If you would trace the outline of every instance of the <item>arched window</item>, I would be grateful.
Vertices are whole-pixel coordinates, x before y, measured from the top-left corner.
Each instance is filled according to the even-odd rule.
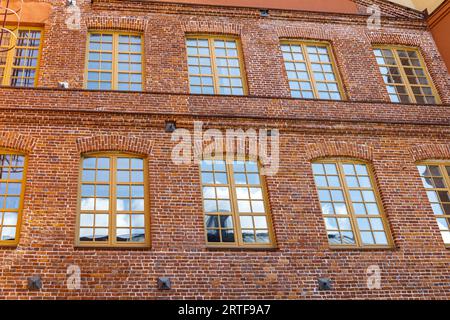
[[[4,151],[0,150],[0,245],[17,245],[19,238],[21,217],[22,213],[25,184],[26,166],[26,157],[25,155],[9,151]]]
[[[392,242],[388,230],[387,221],[385,217],[380,199],[375,186],[375,182],[370,167],[363,162],[343,159],[327,159],[312,163],[313,171],[325,224],[330,245],[334,247],[389,247]]]
[[[450,247],[450,162],[438,161],[433,162],[425,162],[418,165],[418,169],[424,186],[427,192],[427,195],[438,224],[443,240],[446,246]]]
[[[77,237],[76,241],[78,245],[85,246],[148,246],[150,243],[147,180],[147,172],[145,158],[128,154],[112,153],[87,154],[82,158],[80,174],[79,209]]]

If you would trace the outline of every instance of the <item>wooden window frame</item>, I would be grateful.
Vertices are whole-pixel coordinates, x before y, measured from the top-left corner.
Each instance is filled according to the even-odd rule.
[[[22,223],[22,218],[24,205],[24,201],[26,185],[27,176],[28,160],[28,155],[24,153],[13,150],[1,148],[0,153],[2,155],[16,155],[23,156],[24,158],[23,170],[22,179],[20,182],[22,184],[20,197],[19,202],[19,207],[17,211],[18,215],[17,214],[16,233],[14,241],[8,240],[0,240],[0,247],[14,247],[18,245],[20,240],[20,236]],[[11,180],[5,180],[9,182]],[[13,182],[19,182],[18,180],[16,181]]]
[[[11,32],[15,34],[15,37],[11,36],[10,41],[14,42],[10,45],[14,45],[14,47],[6,53],[6,58],[3,77],[0,82],[1,87],[2,86],[16,87],[23,88],[28,88],[25,86],[11,86],[11,79],[14,60],[16,56],[16,46],[20,31],[28,30],[35,31],[40,31],[40,42],[39,47],[37,47],[38,52],[38,56],[36,58],[36,68],[30,68],[28,67],[24,69],[34,69],[35,71],[34,84],[31,88],[38,86],[39,73],[40,69],[40,64],[44,39],[44,30],[40,27],[36,27],[22,26]],[[6,28],[11,29],[11,26],[6,26]]]
[[[267,221],[269,237],[269,243],[244,243],[242,239],[242,232],[240,222],[240,216],[244,216],[247,214],[240,214],[238,211],[236,188],[240,186],[235,184],[233,173],[232,173],[234,161],[252,161],[252,160],[247,157],[239,157],[229,164],[225,159],[218,157],[203,158],[202,160],[221,161],[225,162],[228,184],[224,185],[220,184],[214,184],[214,186],[225,186],[229,188],[230,195],[231,211],[228,215],[233,217],[235,237],[235,243],[223,242],[208,242],[207,233],[207,228],[205,220],[207,213],[205,210],[204,203],[203,188],[205,185],[202,182],[202,175],[201,162],[199,165],[199,173],[200,189],[202,205],[202,214],[204,233],[204,237],[207,248],[228,249],[273,249],[278,248],[274,231],[273,220],[270,205],[266,179],[265,176],[260,174],[261,166],[260,161],[254,161],[257,163],[260,182],[259,186],[262,190],[265,215]],[[248,216],[254,216],[254,213],[248,213]],[[211,186],[213,185],[207,184],[206,186]],[[249,185],[240,185],[244,187]]]
[[[445,188],[431,188],[427,189],[422,183],[422,186],[425,192],[430,191],[447,191],[450,195],[450,176],[447,172],[446,167],[450,167],[450,160],[427,160],[425,161],[421,161],[416,163],[416,167],[421,166],[438,166],[441,171],[442,177],[447,187]],[[436,215],[433,211],[433,216],[435,219],[440,218],[446,218],[450,221],[450,214]],[[442,241],[446,249],[450,249],[450,243],[445,243],[443,238]],[[431,210],[432,210],[431,203],[427,196],[427,201]],[[420,179],[422,177],[419,172]],[[436,224],[438,228],[438,224],[436,220]]]
[[[96,248],[151,248],[151,230],[150,223],[151,225],[148,179],[148,157],[139,154],[126,152],[112,152],[95,152],[85,153],[80,157],[77,202],[77,210],[75,242],[75,247]],[[109,183],[110,189],[110,202],[108,231],[109,229],[109,240],[104,242],[94,242],[80,241],[79,237],[80,233],[81,202],[82,194],[82,186],[83,182],[82,178],[83,170],[83,160],[90,157],[104,157],[110,159],[110,179]],[[119,214],[115,208],[116,206],[115,201],[117,200],[116,189],[116,178],[117,168],[115,159],[120,158],[121,157],[139,158],[143,160],[143,167],[144,205],[145,241],[141,243],[133,242],[118,242],[116,239],[116,216]]]
[[[419,104],[417,101],[413,91],[412,90],[412,86],[409,82],[408,78],[405,72],[404,67],[401,62],[398,54],[398,50],[416,51],[416,52],[421,65],[420,68],[423,70],[433,94],[433,95],[436,100],[436,104],[442,104],[441,99],[433,80],[429,72],[428,67],[419,48],[412,46],[386,45],[381,44],[372,46],[372,52],[377,49],[380,50],[387,49],[392,51],[394,58],[396,62],[396,66],[399,70],[402,81],[408,95],[411,104]],[[389,95],[387,88],[388,84],[383,81],[387,94]],[[375,61],[378,67],[385,66],[390,66],[388,65],[379,65],[377,61]],[[401,104],[404,102],[391,102],[397,104]],[[375,54],[373,53],[373,54],[375,58]],[[426,105],[428,103],[423,103]]]
[[[394,247],[394,243],[388,219],[385,213],[384,208],[372,165],[368,162],[357,159],[334,157],[332,158],[322,158],[311,162],[311,171],[312,169],[312,165],[318,163],[333,163],[336,165],[338,176],[343,194],[345,203],[347,207],[348,213],[347,215],[341,215],[349,218],[355,239],[355,244],[347,244],[349,245],[340,244],[336,245],[332,244],[328,241],[328,244],[331,249],[357,249],[361,250],[384,249],[391,249]],[[343,168],[343,164],[351,164],[355,165],[362,164],[366,166],[368,174],[377,205],[378,205],[379,215],[373,215],[372,218],[380,218],[382,222],[387,241],[387,245],[369,244],[363,244],[357,220],[359,218],[371,218],[368,214],[364,216],[355,214],[350,195],[351,188],[348,187]],[[327,217],[322,211],[319,198],[319,206],[321,213],[323,219]],[[317,198],[319,196],[319,188],[315,182]],[[329,230],[325,228],[327,235]],[[315,176],[313,172],[313,180]]]
[[[190,88],[190,75],[188,69],[188,79],[189,93],[193,95],[201,95],[203,94],[208,95],[231,96],[241,97],[248,96],[249,93],[247,76],[243,51],[242,42],[239,36],[206,34],[189,33],[185,35],[185,47],[187,66],[188,62],[189,55],[187,51],[187,47],[186,40],[189,38],[193,38],[204,39],[208,41],[208,46],[210,53],[211,65],[213,81],[214,90],[214,94],[196,93],[191,93]],[[232,40],[236,41],[237,58],[239,62],[239,69],[240,67],[243,95],[223,94],[220,93],[220,83],[219,78],[220,78],[218,70],[216,63],[216,59],[214,43],[215,40],[219,40],[226,41]]]
[[[306,71],[308,74],[314,96],[314,98],[294,98],[292,99],[315,100],[340,101],[346,101],[347,97],[342,78],[334,52],[332,44],[327,41],[294,39],[284,38],[280,40],[280,52],[282,45],[297,45],[301,46],[303,55],[305,59],[304,62],[306,65]],[[316,80],[315,80],[310,59],[306,48],[308,45],[325,46],[327,49],[333,73],[336,79],[336,83],[338,87],[339,92],[341,96],[340,100],[327,99],[323,99],[319,98],[319,91],[317,88]],[[287,70],[285,65],[286,61],[282,56],[283,62],[283,66],[286,78],[289,85],[289,78],[287,74]],[[290,94],[292,91],[288,85]]]
[[[108,91],[131,92],[143,92],[145,85],[145,71],[144,56],[145,58],[144,38],[143,33],[139,32],[121,31],[116,31],[96,29],[92,29],[87,32],[86,46],[85,63],[84,81],[83,85],[84,89],[89,90]],[[141,46],[141,80],[142,78],[141,90],[118,90],[118,74],[120,73],[118,69],[118,54],[119,56],[118,43],[119,45],[118,39],[120,35],[131,36],[139,36],[141,40],[140,44]],[[96,69],[89,69],[88,67],[90,50],[90,35],[96,33],[112,35],[112,54],[111,85],[111,89],[88,89],[88,71],[100,72],[106,70]]]

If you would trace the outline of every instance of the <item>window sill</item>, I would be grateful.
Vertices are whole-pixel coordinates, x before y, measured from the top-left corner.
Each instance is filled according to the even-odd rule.
[[[99,90],[79,88],[73,88],[65,89],[54,87],[41,86],[29,87],[8,86],[0,85],[0,89],[36,90],[51,91],[81,92],[116,93],[140,94],[151,95],[159,95],[182,96],[192,97],[196,96],[213,97],[226,97],[260,99],[269,99],[271,100],[275,99],[284,100],[301,101],[324,102],[342,103],[363,104],[380,104],[396,106],[444,107],[449,107],[450,103],[444,103],[428,104],[406,103],[395,103],[384,100],[356,100],[346,99],[340,100],[316,99],[294,98],[290,96],[262,95],[254,95],[250,94],[244,95],[220,95],[216,94],[212,95],[198,94],[192,94],[185,92],[155,91],[146,90],[138,91],[105,90]]]
[[[329,250],[336,251],[395,251],[399,249],[398,247],[394,246],[383,246],[363,247],[358,247],[340,246],[328,246]]]
[[[204,248],[208,251],[240,251],[244,252],[255,251],[277,251],[280,249],[276,246],[263,246],[245,247],[239,246],[220,246],[208,245]]]
[[[152,249],[151,245],[131,245],[127,246],[121,245],[123,246],[105,245],[75,245],[74,248],[76,250],[129,250],[144,251],[148,251]]]

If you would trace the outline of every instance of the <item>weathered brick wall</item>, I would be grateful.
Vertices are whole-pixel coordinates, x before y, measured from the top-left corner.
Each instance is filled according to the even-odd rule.
[[[39,77],[41,89],[0,88],[0,147],[20,150],[29,154],[29,160],[20,243],[16,248],[0,248],[0,298],[396,298],[450,298],[450,251],[445,248],[415,165],[419,159],[449,159],[450,82],[442,61],[430,35],[419,21],[406,28],[404,21],[388,20],[382,31],[370,32],[365,29],[363,17],[336,17],[324,14],[315,22],[313,14],[276,12],[279,18],[259,19],[257,10],[202,8],[193,11],[189,6],[128,4],[128,11],[106,11],[106,4],[82,1],[82,30],[66,30],[64,8],[56,6],[45,30],[45,44]],[[272,250],[213,250],[205,247],[200,183],[197,165],[174,166],[171,161],[172,142],[170,134],[164,132],[164,120],[176,120],[178,127],[191,129],[195,120],[202,120],[207,128],[280,128],[280,170],[276,176],[266,178],[278,249]],[[152,247],[148,249],[110,249],[74,248],[80,153],[95,150],[130,151],[148,155]],[[310,164],[313,159],[327,156],[343,156],[364,159],[372,164],[395,245],[388,250],[329,249]],[[103,27],[143,30],[145,47],[146,93],[91,92],[82,90],[87,28]],[[189,96],[184,38],[185,32],[240,34],[242,42],[251,97]],[[280,36],[331,41],[349,101],[342,102],[291,100],[279,46]],[[431,106],[390,104],[371,51],[371,43],[409,44],[420,47],[444,105]],[[80,266],[82,273],[81,290],[69,291],[66,286],[66,267],[72,264]],[[382,290],[368,290],[366,286],[366,267],[378,264],[382,271]],[[35,274],[42,275],[44,288],[37,292],[26,289],[26,278]],[[159,276],[170,276],[174,287],[169,291],[157,291],[155,279]],[[330,277],[333,282],[333,291],[317,291],[317,277]],[[53,89],[58,81],[69,81],[72,90]]]

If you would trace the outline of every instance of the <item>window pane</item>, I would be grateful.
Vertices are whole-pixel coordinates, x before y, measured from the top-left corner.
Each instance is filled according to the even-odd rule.
[[[87,81],[88,79],[87,89],[111,90],[112,89],[128,91],[142,91],[142,66],[141,37],[132,35],[120,34],[116,35],[109,33],[91,33],[89,39],[89,47],[87,67]],[[112,75],[113,65],[117,66],[116,83],[112,82]],[[114,45],[116,46],[118,51],[116,55],[113,51]]]
[[[407,103],[414,102],[424,104],[436,104],[436,98],[433,92],[433,87],[429,82],[426,74],[426,70],[421,61],[417,49],[411,49],[381,48],[377,48],[373,51],[383,79],[386,84],[386,88],[392,102],[397,103]]]
[[[242,71],[240,67],[238,51],[237,50],[238,45],[236,40],[227,40],[208,38],[200,38],[190,37],[186,39],[188,59],[188,67],[190,87],[191,94],[212,94],[243,95],[244,91],[242,75]]]
[[[382,220],[377,199],[370,180],[369,170],[365,164],[338,161],[327,163],[313,163],[313,172],[317,187],[323,215],[330,245],[356,245],[360,246],[373,244],[382,245],[388,245],[387,237]],[[360,232],[362,243],[357,243],[353,232]],[[355,216],[357,223],[354,227],[352,221],[352,216]],[[345,184],[340,182],[345,180]]]
[[[143,162],[142,158],[107,156],[85,157],[83,161],[80,210],[80,242],[100,242],[113,245],[117,242],[136,242],[141,243],[145,242],[145,211]],[[115,219],[117,229],[113,231],[113,225],[109,219]],[[116,168],[115,172],[111,173],[112,167]]]
[[[41,31],[25,29],[19,29],[17,36],[17,41],[15,49],[11,51],[13,55],[12,65],[4,67],[11,68],[10,86],[16,86],[31,87],[35,85],[36,81],[37,71],[39,61],[38,61],[41,39]],[[6,61],[2,63],[1,54],[0,55],[0,70],[2,69],[1,65],[6,63]],[[4,43],[3,49],[4,48],[8,47],[7,43]],[[0,77],[0,84],[1,82],[1,75]],[[4,74],[1,71],[0,74]],[[9,40],[9,35],[7,37]]]
[[[2,153],[0,156],[0,241],[16,241],[17,224],[19,219],[21,203],[23,200],[22,195],[24,182],[22,181],[24,178],[23,174],[24,170],[25,158],[23,155]]]
[[[260,184],[259,169],[257,163],[250,161],[235,161],[227,165],[224,161],[218,160],[205,160],[201,162],[200,168],[202,176],[204,208],[206,214],[205,219],[205,224],[208,242],[213,243],[235,243],[239,241],[245,244],[270,244],[270,239],[267,213],[265,206],[262,187]],[[235,218],[243,232],[236,237],[236,225],[234,224]],[[235,183],[233,188],[229,181],[228,176],[229,174]]]
[[[450,244],[450,229],[449,225],[450,217],[450,196],[449,194],[450,190],[444,179],[444,174],[447,178],[450,171],[450,167],[447,165],[419,165],[417,167],[427,194],[433,212],[436,216],[437,223],[445,244]]]
[[[291,90],[292,97],[308,99],[316,98],[336,100],[341,100],[341,95],[336,75],[335,75],[331,61],[331,57],[328,46],[324,45],[303,44],[283,43],[281,47],[287,73]],[[307,65],[313,72],[310,74]],[[314,92],[313,88],[318,92]]]

